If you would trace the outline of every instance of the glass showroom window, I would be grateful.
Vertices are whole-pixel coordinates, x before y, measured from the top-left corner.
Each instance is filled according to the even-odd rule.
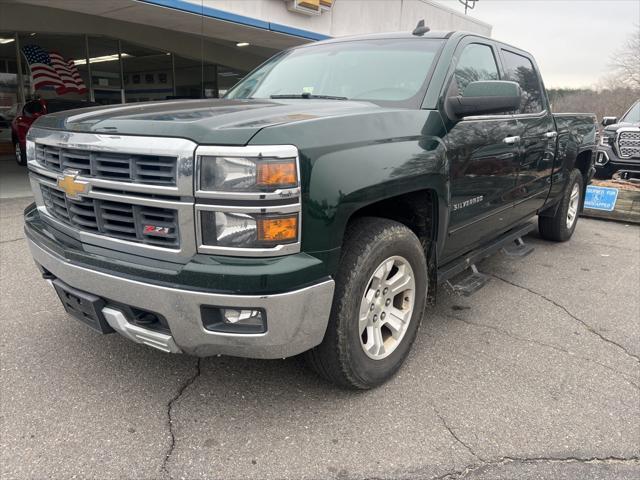
[[[91,80],[91,86],[95,102],[104,105],[122,103],[124,97],[123,92],[121,62],[119,61],[120,55],[120,48],[119,41],[115,39],[107,37],[96,37],[90,36],[88,39],[88,45]]]
[[[33,32],[33,33],[19,33],[20,49],[22,53],[21,60],[26,79],[29,83],[29,93],[26,98],[59,99],[73,101],[90,99],[88,70],[86,63],[87,44],[85,35],[72,35],[44,34]]]
[[[124,87],[126,103],[163,100],[174,97],[173,66],[173,55],[169,52],[164,52],[147,48],[123,41],[121,43]]]

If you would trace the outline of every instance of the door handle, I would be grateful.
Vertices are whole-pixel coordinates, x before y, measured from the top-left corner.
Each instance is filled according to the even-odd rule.
[[[559,135],[558,134],[556,131],[550,131],[552,132],[547,132],[545,135],[545,137],[550,139],[555,138]]]
[[[507,137],[503,139],[503,143],[508,144],[515,144],[520,143],[521,138],[519,137],[521,136],[510,136],[512,137]]]

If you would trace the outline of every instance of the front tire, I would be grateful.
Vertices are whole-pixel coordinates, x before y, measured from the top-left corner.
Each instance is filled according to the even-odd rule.
[[[19,141],[14,141],[15,161],[20,165],[26,165],[27,161],[26,153],[22,147]]]
[[[395,374],[406,358],[415,339],[424,311],[428,283],[426,258],[421,243],[412,231],[400,223],[385,219],[368,217],[355,220],[347,229],[340,266],[336,278],[336,289],[330,319],[323,342],[307,353],[306,358],[311,367],[323,377],[341,386],[356,389],[370,389],[383,383]]]
[[[582,204],[583,180],[581,172],[577,169],[573,169],[570,174],[570,177],[560,204],[553,216],[540,216],[538,221],[540,235],[545,239],[559,242],[563,242],[569,240],[575,230],[578,220]]]

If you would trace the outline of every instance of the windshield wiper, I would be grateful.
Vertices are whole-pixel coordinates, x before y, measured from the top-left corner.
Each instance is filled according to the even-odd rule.
[[[304,93],[300,94],[277,94],[269,96],[272,99],[296,99],[300,98],[307,99],[318,99],[341,100],[348,100],[347,97],[326,95],[315,95],[308,93]]]

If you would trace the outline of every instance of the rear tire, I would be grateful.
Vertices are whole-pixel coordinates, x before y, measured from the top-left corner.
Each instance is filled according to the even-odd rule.
[[[554,215],[552,216],[540,216],[538,220],[540,235],[545,239],[558,242],[563,242],[569,240],[575,231],[582,205],[583,199],[583,180],[581,172],[577,169],[572,169],[563,197]]]
[[[347,229],[339,270],[336,276],[336,289],[330,319],[323,342],[306,354],[307,362],[319,375],[343,387],[355,389],[370,389],[383,383],[395,374],[406,358],[415,339],[424,311],[428,283],[426,259],[422,245],[414,233],[404,225],[387,219],[366,217],[355,220]]]
[[[23,165],[23,166],[27,164],[27,160],[26,153],[22,147],[21,146],[19,141],[14,141],[15,160],[19,165]]]

